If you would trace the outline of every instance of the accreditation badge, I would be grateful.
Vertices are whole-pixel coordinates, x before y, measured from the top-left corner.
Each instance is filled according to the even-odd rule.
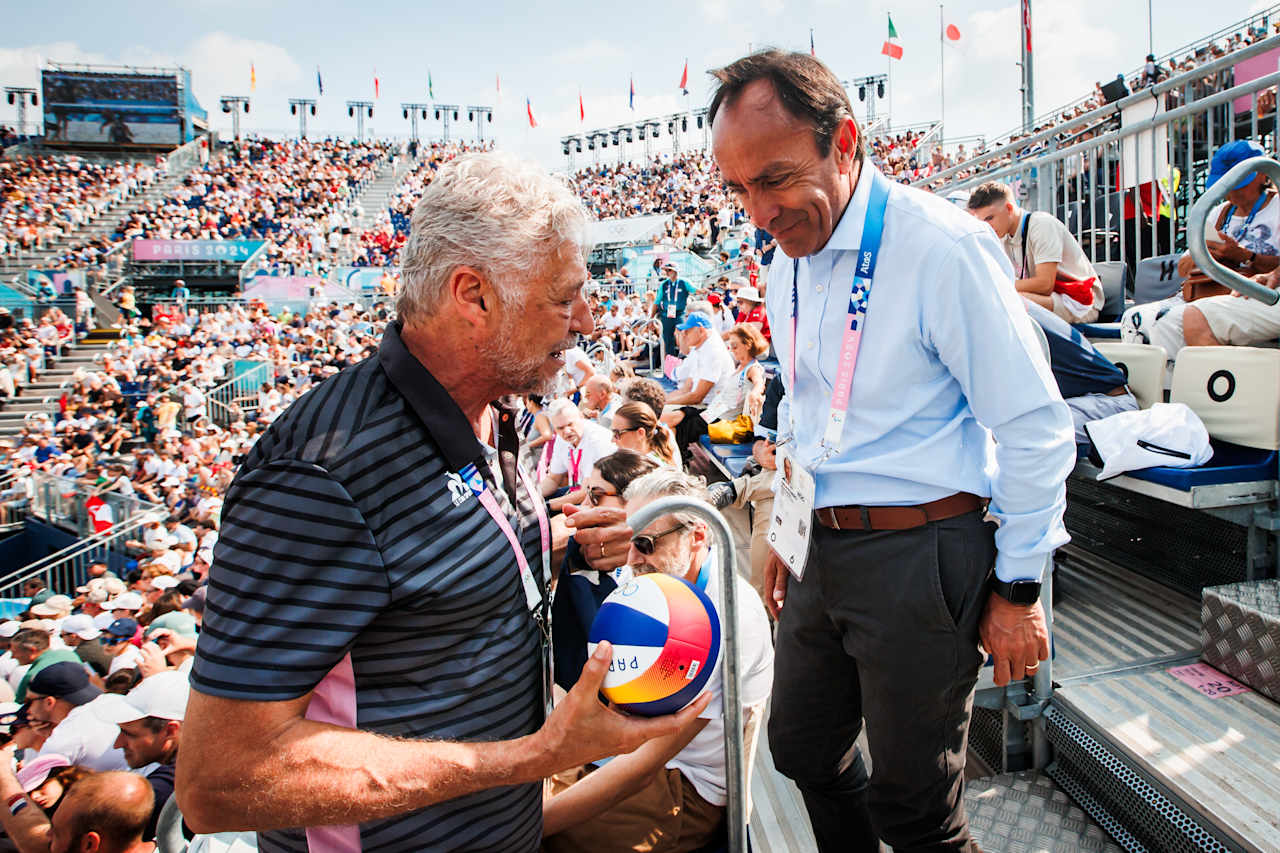
[[[768,537],[769,545],[797,580],[801,580],[806,566],[812,529],[816,487],[812,472],[793,458],[793,445],[777,449],[777,477],[771,522]]]

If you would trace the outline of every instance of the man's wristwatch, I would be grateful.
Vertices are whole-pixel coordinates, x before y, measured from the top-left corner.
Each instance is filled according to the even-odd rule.
[[[993,592],[1011,603],[1024,606],[1035,604],[1039,599],[1042,582],[1029,580],[1002,581],[993,577],[990,587]]]

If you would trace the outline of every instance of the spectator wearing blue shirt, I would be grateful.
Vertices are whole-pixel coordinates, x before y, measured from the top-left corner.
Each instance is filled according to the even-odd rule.
[[[47,276],[42,276],[36,292],[36,301],[40,304],[51,304],[57,299],[57,291],[52,282]]]
[[[190,290],[187,287],[184,280],[177,279],[171,294],[171,298],[178,303],[180,307],[184,307],[191,296]]]
[[[975,850],[963,805],[964,753],[974,690],[983,659],[978,640],[993,657],[996,684],[1023,679],[1048,657],[1048,634],[1039,598],[1041,575],[1053,550],[1064,543],[1065,480],[1075,461],[1070,418],[1013,283],[1012,267],[991,230],[941,198],[889,181],[871,165],[848,96],[831,70],[806,53],[758,52],[713,73],[720,83],[711,103],[713,153],[727,188],[778,243],[765,300],[786,390],[778,415],[779,445],[815,479],[807,557],[800,581],[774,553],[765,566],[766,603],[779,619],[769,741],[777,769],[798,783],[821,851],[924,850]],[[845,343],[856,272],[872,277],[854,366]],[[852,372],[847,399],[833,412],[833,386],[842,366]],[[864,723],[876,768],[870,778],[856,743]]]
[[[760,254],[760,263],[762,267],[767,267],[772,263],[777,243],[766,228],[757,227],[754,234],[755,248]]]
[[[684,319],[688,297],[696,291],[693,285],[679,276],[677,266],[668,262],[663,267],[664,278],[660,281],[659,297],[655,305],[655,314],[661,319],[666,355],[678,355],[678,348],[675,338],[676,327]]]
[[[36,463],[43,464],[53,457],[61,454],[60,449],[56,446],[51,444],[48,438],[44,436],[37,437],[37,446],[34,456]]]

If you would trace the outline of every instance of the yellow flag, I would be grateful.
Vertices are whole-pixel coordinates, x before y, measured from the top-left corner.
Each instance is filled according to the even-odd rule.
[[[251,63],[250,83],[250,87],[251,91],[256,90],[256,71],[255,67],[253,63]]]

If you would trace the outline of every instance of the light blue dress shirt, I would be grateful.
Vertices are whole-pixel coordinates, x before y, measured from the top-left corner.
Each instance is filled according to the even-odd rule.
[[[1069,540],[1064,525],[1065,481],[1075,462],[1072,422],[1013,283],[1012,267],[991,228],[942,198],[895,183],[890,187],[884,230],[840,450],[824,461],[820,442],[828,419],[857,251],[860,244],[874,166],[864,163],[853,197],[827,244],[816,254],[799,260],[796,387],[791,387],[793,261],[779,250],[770,269],[765,303],[786,388],[778,419],[779,440],[791,438],[795,455],[815,472],[817,507],[852,505],[916,505],[963,491],[991,498],[990,512],[998,521],[996,574],[1001,580],[1040,579],[1048,554]]]

